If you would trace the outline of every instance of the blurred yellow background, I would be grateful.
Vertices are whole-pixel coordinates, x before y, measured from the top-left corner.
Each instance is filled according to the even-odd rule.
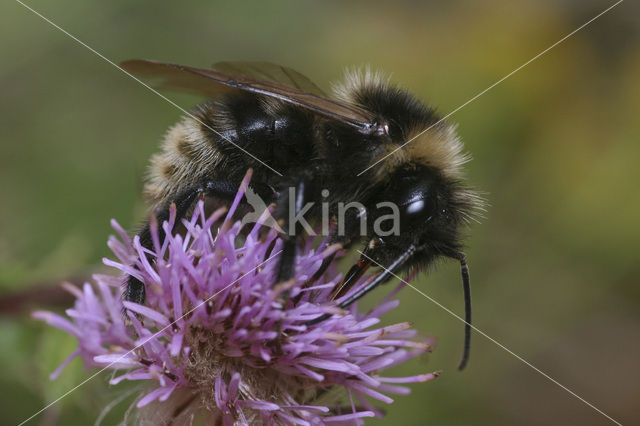
[[[640,261],[640,190],[640,6],[627,0],[452,116],[473,159],[468,168],[469,182],[486,192],[490,205],[486,220],[470,229],[468,241],[476,327],[625,425],[640,421]],[[167,2],[137,1],[83,2],[30,0],[26,3],[110,59],[149,58],[204,67],[221,60],[267,60],[296,68],[327,89],[347,65],[369,64],[391,75],[445,115],[614,3],[602,0],[527,1],[357,2]],[[6,0],[0,7],[3,23],[0,27],[0,183],[0,298],[38,285],[53,286],[65,278],[93,270],[108,253],[106,242],[112,217],[131,230],[144,217],[140,191],[147,160],[167,128],[179,119],[181,112],[15,2]],[[471,363],[463,374],[456,371],[462,343],[462,323],[409,288],[400,293],[401,306],[388,319],[413,321],[419,330],[438,339],[434,354],[398,368],[404,374],[445,370],[435,382],[411,385],[413,392],[385,408],[388,416],[371,424],[435,425],[544,424],[612,424],[604,417],[478,333],[473,334]],[[34,321],[23,311],[0,313],[0,424],[17,424],[88,376],[78,359],[53,383],[47,377],[74,348],[74,341],[61,332]],[[104,407],[123,393],[124,386],[109,387],[106,372],[47,410],[32,424],[92,425]],[[458,266],[447,262],[413,284],[455,312],[463,312]],[[119,424],[129,399],[110,411],[103,424]],[[193,96],[169,93],[169,97],[187,109],[199,101]]]

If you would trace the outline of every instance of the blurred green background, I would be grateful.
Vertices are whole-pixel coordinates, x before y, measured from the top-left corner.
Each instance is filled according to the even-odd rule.
[[[475,160],[468,167],[469,182],[486,192],[490,205],[486,220],[471,228],[468,252],[472,274],[474,325],[622,423],[640,422],[640,262],[640,190],[640,29],[638,4],[627,0],[451,117]],[[47,377],[74,348],[74,340],[29,318],[25,300],[54,301],[48,290],[60,281],[95,269],[107,252],[110,217],[131,230],[144,215],[140,186],[148,159],[165,131],[182,113],[20,5],[7,0],[0,5],[0,57],[0,298],[17,310],[0,313],[0,424],[17,424],[88,376],[78,359],[53,383]],[[84,2],[28,0],[28,4],[111,60],[150,58],[205,67],[218,60],[268,60],[297,68],[327,89],[347,65],[369,64],[391,74],[445,115],[612,4],[608,1],[548,1],[348,2],[166,2],[137,1]],[[441,369],[445,372],[434,382],[412,385],[413,392],[387,408],[387,418],[371,424],[441,425],[536,424],[610,424],[607,419],[478,333],[473,336],[471,364],[463,374],[456,371],[462,343],[462,323],[407,288],[400,294],[401,306],[388,320],[412,320],[420,331],[439,339],[435,353],[398,369],[413,374]],[[123,387],[108,387],[105,372],[34,419],[33,424],[91,425],[105,406],[122,394]],[[458,266],[447,263],[414,284],[456,313],[463,312]],[[119,424],[127,401],[108,414],[104,424]],[[170,93],[171,99],[188,109],[198,98]]]

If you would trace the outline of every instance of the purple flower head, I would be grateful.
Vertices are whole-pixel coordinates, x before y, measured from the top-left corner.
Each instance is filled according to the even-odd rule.
[[[418,341],[408,322],[381,327],[379,317],[397,306],[399,301],[392,299],[402,285],[395,288],[378,306],[368,313],[358,313],[354,304],[347,312],[337,310],[329,295],[342,276],[332,267],[312,285],[304,285],[327,257],[337,252],[337,258],[344,254],[337,246],[328,245],[326,239],[315,249],[310,237],[296,260],[294,279],[273,287],[275,270],[282,241],[273,229],[265,233],[262,224],[269,214],[263,214],[251,230],[231,218],[249,181],[249,173],[228,213],[221,209],[206,217],[203,200],[198,202],[190,219],[176,223],[174,208],[169,220],[162,224],[166,237],[161,241],[156,227],[152,226],[153,250],[143,249],[137,236],[131,239],[117,223],[111,222],[120,238],[111,237],[108,244],[119,261],[104,259],[105,264],[137,278],[145,284],[147,297],[144,306],[121,300],[122,277],[94,275],[95,287],[86,282],[82,288],[65,286],[76,298],[74,307],[66,311],[67,317],[39,310],[32,315],[77,337],[78,347],[52,375],[54,379],[74,357],[81,356],[87,366],[114,370],[120,373],[110,381],[114,385],[124,380],[148,382],[149,390],[136,401],[141,422],[152,424],[199,419],[207,423],[236,424],[293,424],[308,425],[361,423],[363,418],[382,414],[372,404],[372,400],[391,403],[390,394],[407,394],[409,389],[398,384],[433,380],[437,372],[409,377],[384,377],[383,371],[429,350],[429,341]],[[337,314],[315,326],[304,323],[327,312]]]

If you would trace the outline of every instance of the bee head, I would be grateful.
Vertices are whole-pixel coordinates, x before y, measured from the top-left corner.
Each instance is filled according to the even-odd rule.
[[[459,250],[459,225],[472,217],[482,208],[482,200],[463,184],[462,165],[470,159],[463,152],[463,146],[455,131],[455,127],[442,120],[435,111],[404,89],[392,84],[380,74],[366,69],[359,71],[348,71],[342,84],[334,86],[334,94],[339,99],[367,110],[375,117],[375,132],[357,137],[349,136],[349,129],[335,131],[339,155],[348,160],[341,162],[347,166],[343,174],[351,178],[355,171],[366,184],[374,204],[387,201],[398,207],[400,235],[376,235],[374,245],[404,249],[410,244],[427,249],[431,252]],[[398,254],[392,249],[387,251],[391,257]],[[368,208],[369,212],[381,210]]]
[[[461,196],[462,189],[457,183],[450,181],[433,168],[418,164],[409,164],[394,172],[385,183],[378,186],[367,210],[372,213],[371,222],[373,224],[385,217],[392,211],[397,217],[393,218],[395,229],[382,226],[373,229],[373,242],[369,248],[371,256],[382,264],[387,263],[410,245],[415,246],[418,252],[427,251],[435,256],[460,250],[460,229],[469,213],[470,205],[466,204]]]

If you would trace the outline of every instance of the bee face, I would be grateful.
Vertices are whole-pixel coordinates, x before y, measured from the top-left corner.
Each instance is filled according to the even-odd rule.
[[[461,211],[455,204],[454,195],[456,191],[455,185],[452,184],[435,169],[419,164],[412,163],[397,169],[390,177],[387,183],[382,186],[372,203],[373,219],[377,219],[373,206],[381,202],[390,202],[397,206],[399,219],[399,233],[375,235],[377,250],[371,250],[370,255],[382,264],[390,258],[396,255],[409,245],[415,246],[418,253],[429,252],[430,257],[460,250],[458,234],[462,221]]]

